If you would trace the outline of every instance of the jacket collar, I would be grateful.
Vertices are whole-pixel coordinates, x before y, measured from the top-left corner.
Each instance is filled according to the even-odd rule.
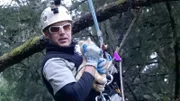
[[[46,52],[56,51],[64,53],[73,54],[74,54],[75,50],[75,45],[77,44],[73,42],[69,45],[71,46],[66,47],[62,47],[54,44],[49,41],[48,43],[47,41],[46,48]]]

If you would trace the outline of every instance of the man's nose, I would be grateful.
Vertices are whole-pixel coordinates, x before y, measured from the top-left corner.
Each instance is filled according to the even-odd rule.
[[[61,27],[59,31],[60,36],[61,34],[65,34],[65,32],[64,28]]]

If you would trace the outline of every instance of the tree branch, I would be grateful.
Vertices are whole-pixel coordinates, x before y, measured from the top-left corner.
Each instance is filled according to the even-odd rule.
[[[8,67],[20,62],[21,61],[26,58],[37,52],[39,52],[43,50],[45,46],[45,41],[47,40],[43,39],[45,38],[41,36],[39,37],[35,37],[30,39],[22,45],[12,50],[11,52],[7,53],[6,53],[0,57],[0,72],[1,72]]]
[[[43,37],[39,37],[39,36],[30,39],[22,45],[12,50],[11,52],[7,53],[6,53],[0,57],[0,72],[1,72],[10,66],[11,66],[34,54],[34,53],[42,51],[45,47],[45,40]],[[145,6],[149,6],[151,4],[156,4],[161,2],[170,1],[180,1],[178,0],[149,0],[141,2],[138,2],[132,3],[131,0],[117,0],[119,1],[115,2],[105,5],[104,6],[99,8],[96,12],[99,23],[100,22],[104,21],[120,13],[126,12],[127,11],[129,7]],[[74,34],[88,27],[93,25],[93,20],[90,12],[85,14],[82,17],[76,20],[75,19],[73,30],[73,34]]]
[[[74,2],[76,3],[72,5],[69,9],[71,11],[78,8],[78,7],[87,1],[88,0],[84,0],[79,2]]]

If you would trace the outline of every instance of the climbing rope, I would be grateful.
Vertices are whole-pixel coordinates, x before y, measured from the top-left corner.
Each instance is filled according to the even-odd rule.
[[[94,23],[97,33],[98,38],[100,43],[100,47],[103,48],[104,43],[101,30],[100,29],[98,23],[96,14],[94,8],[92,0],[88,0],[89,5],[90,9],[93,19]],[[97,96],[95,100],[98,101],[100,99],[102,101],[107,101],[104,94],[101,92],[100,91],[100,96]],[[106,74],[109,76],[110,76],[111,80],[109,80],[109,82],[105,85],[109,85],[113,80],[113,77],[111,73]],[[109,56],[109,54],[105,51],[103,49],[106,59],[110,59],[108,58]],[[109,63],[107,68],[109,68],[111,65],[113,61],[112,58]],[[110,101],[110,97],[108,97],[109,99]],[[118,56],[118,54],[116,54],[117,56]],[[115,57],[117,58],[119,57],[117,57]]]

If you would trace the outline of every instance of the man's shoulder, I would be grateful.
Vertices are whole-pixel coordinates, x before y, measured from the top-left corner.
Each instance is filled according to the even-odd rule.
[[[43,60],[42,65],[46,65],[44,64],[48,61],[56,61],[57,59],[62,60],[64,59],[60,57],[66,57],[66,55],[64,54],[55,54],[51,53],[53,54],[46,54]]]

